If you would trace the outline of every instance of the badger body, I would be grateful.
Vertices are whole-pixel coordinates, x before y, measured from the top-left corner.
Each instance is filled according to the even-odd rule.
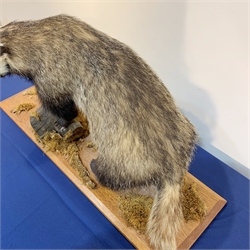
[[[155,197],[147,227],[147,234],[152,247],[159,249],[176,249],[175,235],[183,218],[180,203],[180,189],[183,178],[188,169],[195,148],[196,134],[194,127],[184,115],[178,109],[171,95],[162,82],[149,66],[128,46],[93,28],[87,24],[73,17],[65,15],[59,15],[36,21],[12,22],[0,29],[0,75],[15,74],[32,80],[36,87],[39,98],[44,108],[69,122],[77,116],[77,109],[81,110],[87,117],[91,136],[93,141],[98,148],[98,158],[91,162],[91,167],[99,182],[103,185],[114,190],[122,190],[142,186],[155,185],[158,191]]]

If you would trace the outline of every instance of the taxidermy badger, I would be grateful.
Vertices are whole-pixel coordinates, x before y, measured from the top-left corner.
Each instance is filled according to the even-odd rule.
[[[176,243],[175,236],[182,220],[182,213],[180,203],[180,189],[183,178],[188,169],[195,148],[196,134],[194,127],[182,113],[177,108],[171,95],[162,82],[147,64],[132,50],[124,44],[95,29],[76,18],[65,15],[60,15],[36,21],[12,22],[0,29],[0,46],[1,50],[0,65],[0,75],[16,74],[34,81],[42,106],[47,110],[69,122],[77,116],[77,108],[87,116],[91,136],[93,141],[98,148],[98,159],[91,161],[91,168],[100,183],[105,186],[114,190],[122,190],[136,187],[153,185],[157,186],[157,192],[147,226],[147,234],[152,247],[159,249],[176,249]]]

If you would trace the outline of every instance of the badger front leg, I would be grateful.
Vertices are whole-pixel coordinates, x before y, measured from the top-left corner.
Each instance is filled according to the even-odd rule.
[[[38,121],[35,117],[31,117],[30,121],[32,126],[42,139],[46,132],[49,132],[54,130],[58,132],[63,136],[70,130],[73,132],[72,137],[74,139],[80,138],[84,133],[84,129],[79,122],[71,122],[78,114],[76,106],[70,95],[57,93],[55,90],[51,89],[48,91],[41,91],[41,86],[37,86],[37,90],[40,101],[42,105],[37,111],[39,115],[40,119]]]
[[[77,117],[78,113],[76,106],[74,102],[70,96],[64,95],[66,96],[59,96],[55,98],[47,97],[40,96],[40,99],[44,108],[59,118],[57,122],[58,122],[58,125],[65,126],[67,126],[73,119]]]

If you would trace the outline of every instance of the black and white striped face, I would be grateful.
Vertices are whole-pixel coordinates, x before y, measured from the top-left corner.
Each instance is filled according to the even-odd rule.
[[[1,42],[0,45],[0,76],[3,77],[10,73],[10,69],[8,63],[7,64],[7,60],[8,54],[7,56],[6,50],[3,44]]]

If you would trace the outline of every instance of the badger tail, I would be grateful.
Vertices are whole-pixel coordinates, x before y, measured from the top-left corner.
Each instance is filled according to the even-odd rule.
[[[151,212],[149,218],[147,226],[147,235],[150,241],[152,247],[158,250],[172,250],[176,249],[176,234],[182,221],[183,216],[180,201],[180,184],[170,184],[165,181],[162,186],[158,189],[158,193],[156,194]]]

